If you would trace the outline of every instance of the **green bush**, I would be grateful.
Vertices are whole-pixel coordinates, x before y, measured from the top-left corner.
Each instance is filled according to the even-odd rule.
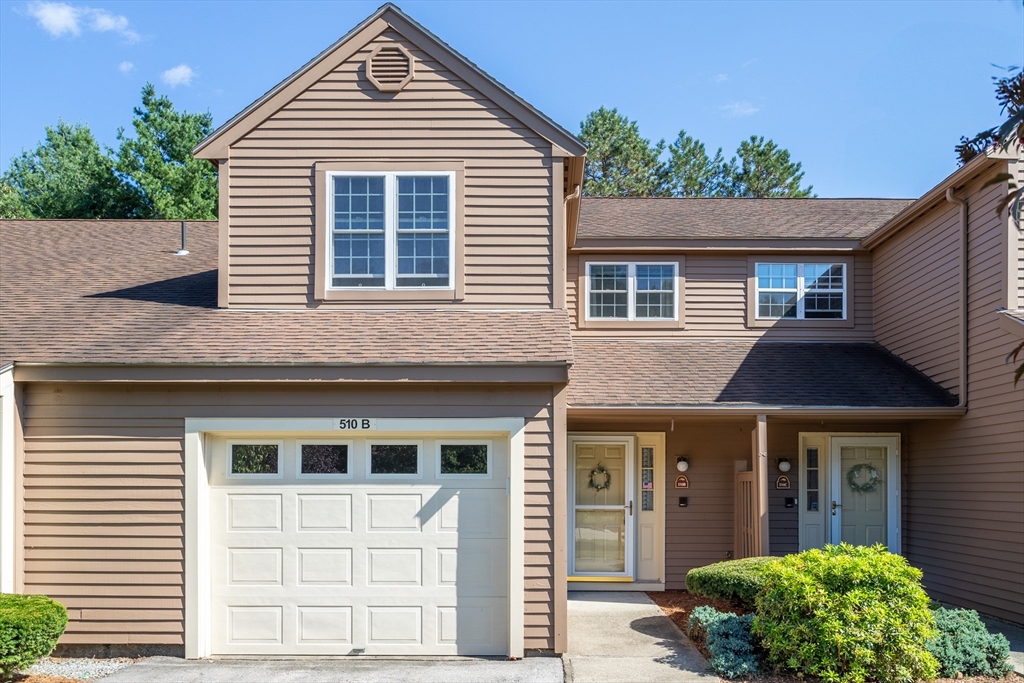
[[[939,671],[939,664],[925,645],[936,633],[928,598],[920,584],[921,572],[908,564],[904,558],[887,552],[883,546],[863,547],[844,544],[795,554],[764,566],[764,587],[757,599],[753,631],[760,638],[770,663],[831,682],[860,683],[868,679],[899,682],[934,679]]]
[[[693,610],[687,622],[687,629],[691,638],[703,642],[711,657],[709,663],[720,676],[730,679],[754,675],[761,670],[761,657],[755,644],[751,629],[753,615],[738,616],[734,614],[720,612],[708,606],[700,606]]]
[[[65,606],[42,595],[26,595],[0,594],[0,680],[10,680],[17,670],[26,668],[52,652],[68,621]]]
[[[756,597],[763,587],[763,573],[765,567],[775,562],[780,558],[766,557],[753,557],[737,560],[732,560],[693,569],[687,573],[686,582],[687,590],[691,593],[711,598],[719,598],[741,606],[749,610],[754,608]]]
[[[976,612],[972,610],[939,608],[934,612],[938,636],[927,643],[928,650],[939,661],[941,676],[951,678],[965,676],[989,676],[999,678],[1007,675],[1013,670],[1008,661],[1009,643],[1003,634],[990,634]]]

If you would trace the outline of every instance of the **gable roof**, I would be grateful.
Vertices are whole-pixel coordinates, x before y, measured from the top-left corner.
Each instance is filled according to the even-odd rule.
[[[460,310],[240,310],[217,308],[217,222],[188,222],[189,256],[174,256],[180,242],[179,221],[6,221],[0,223],[0,368],[10,363],[317,365],[568,365],[572,358],[568,316],[564,310],[492,311]],[[530,335],[508,334],[509,329],[530,330]]]
[[[900,211],[913,203],[912,199],[800,199],[778,198],[609,198],[587,197],[582,200],[577,240],[628,239],[632,238],[677,240],[694,239],[756,239],[771,238],[794,239],[860,239],[870,234]]]
[[[221,126],[197,145],[193,152],[197,158],[214,159],[228,158],[226,149],[315,82],[349,58],[387,28],[393,28],[541,136],[560,148],[569,156],[585,155],[586,147],[577,137],[535,108],[444,42],[389,1],[333,44]]]
[[[613,339],[609,340],[576,340],[568,393],[569,408],[617,406],[642,407],[792,407],[815,408],[946,408],[955,406],[958,399],[913,367],[875,343],[772,342],[768,341],[650,341]]]

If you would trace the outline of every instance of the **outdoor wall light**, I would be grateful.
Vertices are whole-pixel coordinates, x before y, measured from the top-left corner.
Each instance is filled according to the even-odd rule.
[[[778,462],[778,467],[779,471],[783,472],[787,472],[791,470],[791,465],[788,458],[780,458]]]
[[[680,472],[687,472],[689,465],[686,457],[677,457],[677,470]]]

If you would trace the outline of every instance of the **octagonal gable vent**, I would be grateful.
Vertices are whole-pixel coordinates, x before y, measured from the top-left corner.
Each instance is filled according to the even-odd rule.
[[[377,45],[370,54],[366,62],[366,71],[368,79],[382,92],[399,92],[414,78],[414,60],[411,54],[402,46],[398,44]]]

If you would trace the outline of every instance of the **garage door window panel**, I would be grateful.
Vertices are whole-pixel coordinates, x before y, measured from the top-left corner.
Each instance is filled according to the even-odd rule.
[[[296,478],[351,478],[351,459],[353,452],[353,441],[299,441],[296,451]]]
[[[397,441],[387,442],[368,442],[368,476],[375,477],[420,477],[422,470],[420,464],[422,444],[418,442]]]
[[[244,442],[228,442],[227,477],[238,478],[253,477],[280,478],[282,474],[281,459],[284,451],[283,442],[273,441],[248,441]]]
[[[466,477],[491,479],[491,460],[492,444],[488,441],[470,441],[438,440],[436,451],[438,466],[437,476],[442,477]]]

